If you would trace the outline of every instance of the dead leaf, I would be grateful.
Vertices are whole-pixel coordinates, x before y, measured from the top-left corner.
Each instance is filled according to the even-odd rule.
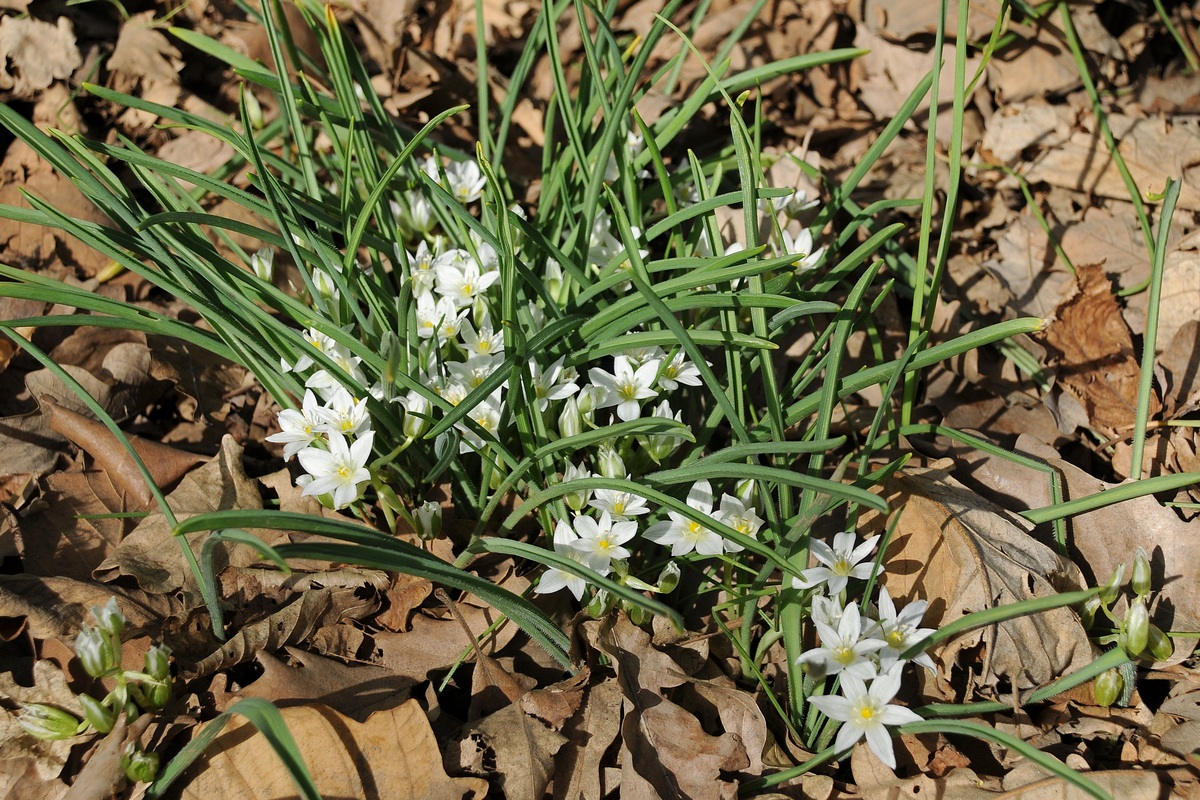
[[[11,96],[20,99],[31,99],[55,80],[65,80],[83,63],[77,47],[72,22],[66,16],[59,16],[55,25],[30,17],[4,16],[0,21],[0,89],[11,92]]]
[[[516,701],[537,683],[536,679],[526,675],[518,675],[510,672],[498,661],[481,653],[476,653],[471,688],[471,701],[467,717],[468,721],[473,721],[492,714],[512,704]]]
[[[733,795],[736,785],[721,779],[721,773],[744,770],[750,763],[741,739],[734,732],[711,737],[703,730],[698,719],[683,708],[665,699],[643,710],[627,714],[622,724],[622,731],[624,748],[622,752],[623,784],[631,769],[655,787],[661,797],[711,798],[715,800]]]
[[[281,709],[281,714],[321,795],[332,798],[375,798],[457,800],[464,797],[481,798],[486,795],[487,782],[477,778],[450,778],[443,770],[439,748],[423,711],[414,699],[393,709],[377,712],[361,724],[324,706],[314,705]],[[182,800],[210,800],[215,797],[295,797],[295,785],[266,739],[245,719],[236,715],[188,774],[191,778],[181,792]]]
[[[99,745],[88,757],[63,800],[107,800],[117,794],[125,785],[127,780],[121,765],[121,761],[126,743],[138,741],[154,719],[152,714],[144,714],[127,726],[124,714],[118,716],[114,727],[101,741]]]
[[[0,709],[0,764],[13,760],[33,759],[39,779],[44,782],[55,781],[62,772],[75,741],[69,740],[48,741],[35,738],[24,731],[17,723],[15,711]],[[68,685],[63,670],[51,660],[37,660],[32,665],[33,685],[28,687],[19,685],[10,672],[0,673],[0,697],[7,701],[6,708],[13,708],[22,703],[41,703],[57,707],[83,718],[83,713],[75,694]]]
[[[161,31],[156,30],[155,11],[151,10],[129,17],[122,26],[115,47],[107,63],[112,79],[112,88],[122,92],[136,94],[146,100],[169,106],[174,106],[180,97],[179,72],[183,65],[180,53]],[[119,121],[132,130],[146,130],[158,119],[154,113],[135,109],[127,109]]]
[[[1128,431],[1136,419],[1140,365],[1134,351],[1131,335],[1121,316],[1112,285],[1100,265],[1076,265],[1079,290],[1056,310],[1057,318],[1048,327],[1041,337],[1053,354],[1051,364],[1055,369],[1058,385],[1083,406],[1092,427],[1109,436]],[[1155,417],[1161,409],[1161,403],[1151,394],[1150,417]]]
[[[46,478],[42,498],[45,502],[38,513],[32,513],[20,519],[17,531],[19,548],[26,574],[67,578],[83,581],[90,580],[93,571],[119,543],[124,535],[128,521],[106,515],[122,514],[131,510],[124,496],[116,492],[105,473],[94,472],[55,472]]]
[[[609,679],[591,686],[587,691],[582,714],[571,718],[564,730],[570,742],[562,748],[556,761],[555,800],[600,800],[611,792],[613,787],[604,780],[604,768],[605,754],[619,734],[621,725],[622,693],[616,680]]]
[[[0,640],[10,640],[23,630],[32,638],[43,640],[73,637],[86,620],[90,607],[102,605],[111,597],[117,597],[127,618],[126,637],[134,637],[149,633],[162,634],[162,620],[180,613],[180,603],[170,596],[150,596],[100,584],[55,577],[40,577],[23,575],[0,575]]]
[[[512,704],[492,714],[475,725],[472,730],[480,735],[488,748],[494,753],[497,772],[506,797],[515,800],[542,800],[550,781],[556,774],[555,755],[568,739],[524,713],[519,705]]]
[[[419,605],[432,593],[433,585],[429,580],[396,573],[386,594],[388,605],[375,619],[376,624],[389,631],[405,631],[409,628],[408,618]]]
[[[739,688],[726,678],[708,681],[698,680],[691,684],[696,693],[715,707],[723,730],[737,735],[749,762],[746,772],[755,775],[762,774],[764,767],[762,756],[766,748],[769,737],[766,720],[756,701],[754,694]]]
[[[903,508],[900,526],[884,557],[885,584],[895,598],[926,599],[931,603],[923,624],[937,628],[975,611],[1053,594],[1084,585],[1078,569],[1029,535],[1033,526],[971,491],[955,480],[947,469],[910,469],[890,483],[887,496],[890,508]],[[1073,610],[1061,608],[974,630],[945,644],[933,657],[941,662],[939,684],[947,696],[954,696],[947,682],[951,667],[965,651],[983,642],[986,647],[982,684],[993,688],[1004,679],[1017,691],[1042,684],[1093,661],[1092,647]],[[865,530],[878,531],[884,518],[876,516],[864,520]]]
[[[1158,800],[1166,787],[1154,771],[1138,770],[1107,770],[1086,773],[1087,779],[1097,785],[1110,797],[1126,800]],[[1080,800],[1093,796],[1060,777],[1049,777],[1032,783],[1010,787],[1006,778],[1004,796],[1019,800]]]
[[[520,696],[522,711],[540,719],[550,725],[553,729],[561,731],[568,720],[575,716],[584,698],[585,688],[588,684],[591,676],[590,669],[585,667],[574,675],[543,689],[533,689]]]

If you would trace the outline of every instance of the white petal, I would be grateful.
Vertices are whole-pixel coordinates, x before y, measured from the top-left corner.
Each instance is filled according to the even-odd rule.
[[[885,764],[893,770],[896,766],[891,735],[880,723],[865,727],[867,743],[874,754]]]

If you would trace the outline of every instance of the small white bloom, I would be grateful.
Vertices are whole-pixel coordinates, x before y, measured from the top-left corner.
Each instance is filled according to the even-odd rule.
[[[746,505],[742,500],[727,494],[723,494],[720,501],[720,509],[714,514],[715,518],[746,536],[755,537],[765,521],[758,516],[754,508]],[[724,543],[725,550],[730,553],[743,551],[743,547],[727,539]]]
[[[563,368],[564,357],[560,357],[546,369],[542,370],[536,359],[530,358],[528,364],[531,376],[532,387],[540,410],[545,411],[549,402],[567,398],[576,393],[579,388],[575,382],[569,379],[569,372]]]
[[[370,426],[370,418],[367,411],[367,399],[357,400],[343,387],[339,387],[330,399],[327,407],[319,411],[321,422],[318,429],[324,432],[336,432],[345,435],[358,435]]]
[[[660,464],[672,455],[684,441],[684,437],[668,434],[649,434],[639,438],[648,453],[656,464]],[[653,411],[652,416],[657,418],[681,421],[681,411],[672,411],[669,401],[663,400]]]
[[[588,504],[596,509],[610,513],[616,519],[625,519],[650,513],[645,499],[631,492],[621,490],[601,489],[596,489],[594,499]]]
[[[499,400],[493,397],[483,400],[468,412],[467,416],[477,424],[491,439],[495,439],[499,432],[503,408]],[[456,426],[463,436],[463,440],[460,444],[460,453],[477,452],[482,451],[489,442],[461,422]]]
[[[418,295],[415,309],[418,336],[423,339],[437,338],[443,340],[456,337],[460,324],[468,312],[464,309],[460,310],[450,298],[435,299],[431,294]]]
[[[898,612],[890,595],[885,587],[881,587],[879,599],[879,619],[869,634],[884,641],[886,646],[879,652],[881,669],[886,670],[899,659],[899,655],[935,631],[930,628],[919,628],[921,621],[928,607],[928,602],[924,600],[911,601]],[[911,661],[931,670],[936,670],[929,653],[920,653]]]
[[[648,528],[645,533],[645,538],[664,546],[670,546],[672,556],[677,557],[694,551],[702,555],[712,556],[721,553],[724,548],[724,539],[718,534],[710,530],[702,524],[673,511],[668,511],[669,519],[656,523]],[[686,501],[689,506],[702,514],[711,516],[713,511],[713,501],[711,484],[705,479],[695,483],[690,491]]]
[[[626,422],[639,418],[641,411],[639,401],[655,397],[659,394],[652,387],[658,372],[658,361],[650,361],[634,369],[626,356],[619,355],[614,358],[614,371],[610,373],[600,368],[590,368],[588,375],[592,384],[606,389],[606,396],[597,407],[602,408],[617,405],[617,417]]]
[[[436,269],[437,280],[435,290],[440,297],[452,300],[457,308],[467,308],[474,304],[478,297],[500,278],[499,272],[481,272],[478,264],[472,260],[457,265],[439,264]]]
[[[572,573],[549,567],[539,581],[534,591],[539,594],[548,594],[567,588],[577,600],[581,600],[587,584],[584,579]],[[553,544],[555,552],[581,564],[585,562],[586,555],[572,545],[580,538],[566,521],[559,520],[556,525],[553,540]]]
[[[313,479],[304,488],[302,494],[306,496],[332,494],[333,506],[340,509],[348,505],[358,497],[359,484],[370,480],[371,476],[366,464],[370,457],[374,431],[368,431],[351,445],[347,445],[346,438],[339,433],[329,433],[329,451],[310,447],[298,453],[300,464]]]
[[[461,203],[465,205],[479,199],[486,184],[486,178],[482,173],[477,163],[471,159],[466,159],[460,162],[451,162],[445,167],[447,190]]]
[[[874,535],[855,547],[856,535],[852,532],[842,532],[835,535],[833,547],[819,540],[810,540],[810,552],[823,565],[803,570],[802,578],[792,578],[793,587],[800,590],[809,589],[827,582],[829,594],[838,594],[846,588],[849,578],[864,580],[869,578],[875,565],[870,561],[863,562],[869,555],[879,537]]]
[[[658,377],[658,386],[664,390],[673,391],[681,384],[698,386],[702,383],[699,371],[695,364],[687,360],[686,354],[680,349],[661,367]]]
[[[614,521],[608,512],[601,512],[599,520],[586,516],[577,516],[574,521],[574,528],[579,538],[570,545],[585,556],[585,564],[595,571],[603,575],[608,575],[611,559],[623,560],[629,558],[631,553],[623,545],[636,535],[637,523],[630,521]]]
[[[782,242],[777,249],[778,256],[791,255],[797,257],[791,262],[796,272],[803,272],[816,266],[826,249],[822,247],[812,250],[813,240],[811,232],[807,229],[803,229],[794,238],[787,230],[781,231]]]
[[[446,362],[445,366],[451,380],[460,383],[470,389],[475,389],[503,363],[503,357],[495,355],[477,355],[470,358],[465,362]]]
[[[869,747],[883,763],[894,769],[896,765],[891,738],[885,727],[920,721],[920,717],[909,708],[889,704],[900,688],[902,664],[896,664],[889,670],[872,681],[869,689],[864,681],[850,674],[842,675],[841,687],[845,697],[829,695],[811,697],[810,702],[828,717],[845,723],[839,731],[834,745],[837,752],[848,749],[865,736]]]
[[[592,489],[578,489],[565,495],[564,500],[571,509],[578,513],[587,505],[592,494]],[[574,480],[594,477],[593,473],[584,466],[578,466],[568,463],[563,475],[562,482],[566,483]]]
[[[287,462],[296,454],[309,446],[317,437],[323,418],[324,409],[320,406],[311,390],[306,390],[300,410],[283,409],[277,417],[282,431],[266,437],[266,441],[284,444],[284,458]]]
[[[815,622],[823,646],[804,653],[797,659],[797,663],[812,665],[821,675],[833,675],[837,674],[852,675],[864,680],[869,679],[876,674],[876,664],[868,657],[886,645],[882,640],[863,636],[863,620],[857,602],[851,602],[843,611],[837,629],[820,622]]]

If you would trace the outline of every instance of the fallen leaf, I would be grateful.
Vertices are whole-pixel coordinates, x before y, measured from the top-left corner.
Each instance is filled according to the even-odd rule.
[[[683,708],[665,699],[644,709],[627,714],[622,724],[623,748],[623,776],[632,770],[655,787],[661,797],[684,797],[717,800],[731,795],[730,790],[737,787],[721,777],[721,773],[745,770],[750,762],[740,738],[731,732],[712,737],[703,730],[698,719]]]
[[[115,47],[107,62],[113,81],[113,89],[127,93],[136,93],[143,99],[169,106],[174,106],[180,97],[179,72],[183,65],[180,53],[157,27],[155,11],[151,10],[128,17],[122,25]],[[133,130],[147,130],[157,119],[157,115],[151,112],[130,108],[120,116],[121,123]]]
[[[47,640],[73,637],[88,618],[90,607],[103,605],[112,597],[118,598],[120,606],[127,619],[125,636],[130,638],[148,634],[160,635],[163,630],[163,620],[181,613],[181,605],[175,597],[150,595],[117,587],[59,577],[43,577],[22,574],[18,575],[0,575],[0,639],[10,640],[22,630],[34,639]]]
[[[490,715],[476,724],[471,730],[479,734],[488,748],[494,753],[496,768],[505,797],[514,800],[542,800],[550,781],[556,774],[555,755],[568,739],[524,713],[519,705],[512,704]]]
[[[55,25],[30,17],[4,16],[0,21],[0,89],[11,92],[11,96],[20,99],[29,99],[56,80],[66,80],[82,62],[71,21],[66,16],[59,16]]]
[[[616,680],[609,679],[588,687],[582,714],[573,717],[563,729],[569,741],[559,752],[556,764],[554,795],[555,800],[600,800],[611,792],[613,787],[605,783],[604,772],[605,755],[621,730],[622,692]]]
[[[706,681],[697,679],[691,686],[696,693],[715,707],[723,730],[729,733],[736,734],[748,759],[747,773],[757,775],[762,774],[764,767],[762,756],[766,748],[769,737],[766,720],[753,694],[737,687],[727,678]]]
[[[0,710],[0,764],[13,760],[33,759],[39,779],[45,782],[55,781],[62,772],[75,741],[70,739],[51,741],[38,739],[25,732],[17,723],[15,711],[6,710],[23,703],[40,703],[54,706],[83,718],[83,713],[75,694],[68,685],[63,670],[51,660],[37,660],[32,665],[33,685],[28,687],[19,685],[11,672],[0,673],[0,698],[4,699],[6,708]]]
[[[124,714],[118,716],[113,728],[101,741],[99,745],[88,757],[63,800],[107,800],[117,794],[128,781],[120,764],[126,743],[131,743],[139,739],[155,718],[152,714],[144,714],[127,726]]]
[[[45,502],[40,511],[29,514],[20,519],[17,531],[21,557],[26,574],[67,578],[83,581],[90,580],[93,571],[122,540],[128,521],[111,515],[122,514],[131,510],[125,498],[115,490],[105,473],[94,472],[56,472],[46,477],[42,498]]]
[[[439,746],[418,702],[411,700],[393,709],[377,712],[361,724],[324,706],[314,705],[285,708],[280,712],[321,795],[342,800],[378,798],[445,800],[485,797],[487,782],[477,778],[451,778],[443,770]],[[267,740],[245,718],[235,716],[192,769],[180,795],[185,800],[210,800],[215,797],[294,797],[297,788]]]
[[[913,468],[890,481],[887,496],[890,508],[903,509],[899,527],[884,557],[884,583],[894,598],[927,599],[930,604],[923,624],[936,629],[970,613],[1084,586],[1078,569],[1029,535],[1034,526],[973,492],[954,479],[948,469]],[[1040,685],[1092,662],[1093,648],[1072,609],[1060,608],[974,630],[945,643],[933,656],[941,662],[938,677],[941,690],[952,697],[947,676],[961,654],[982,643],[987,648],[980,682],[991,689],[1006,680],[1016,691]],[[883,516],[864,517],[864,531],[880,532]]]
[[[578,711],[585,695],[585,689],[590,680],[591,670],[585,667],[572,676],[543,689],[533,689],[520,696],[521,707],[524,712],[540,719],[556,730],[561,731],[563,727]]]

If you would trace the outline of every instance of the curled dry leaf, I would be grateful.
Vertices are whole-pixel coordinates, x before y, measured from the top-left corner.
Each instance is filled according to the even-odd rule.
[[[888,484],[887,498],[890,508],[903,508],[898,528],[884,557],[885,583],[893,597],[928,599],[930,606],[923,623],[936,629],[973,612],[1083,587],[1080,570],[1029,535],[1033,526],[963,486],[945,469],[909,469]],[[1018,691],[1040,685],[1092,662],[1092,646],[1077,617],[1068,607],[1005,621],[994,626],[973,630],[945,644],[934,656],[941,664],[937,680],[946,696],[956,696],[949,684],[950,673],[960,656],[982,642],[986,649],[981,684],[994,689],[1003,680]],[[884,519],[877,515],[864,519],[867,529],[879,533]]]
[[[604,766],[606,753],[621,731],[622,693],[615,679],[608,679],[588,687],[582,713],[573,717],[563,730],[570,740],[559,752],[556,762],[556,775],[554,796],[556,800],[574,800],[581,797],[585,800],[599,800],[609,794],[613,787],[606,784]]]
[[[108,476],[100,471],[83,472],[55,472],[46,477],[39,510],[21,517],[17,523],[17,542],[26,574],[59,577],[85,581],[90,579],[93,571],[120,542],[130,521],[115,516],[132,510],[126,498],[114,488]]]
[[[0,21],[0,89],[10,92],[14,98],[31,99],[55,80],[65,80],[82,62],[71,22],[67,17],[61,17],[53,24],[29,17],[4,16]]]
[[[39,640],[66,639],[75,635],[89,618],[90,607],[103,605],[112,597],[117,597],[121,608],[127,619],[126,638],[147,634],[162,635],[162,620],[182,613],[178,599],[168,595],[151,595],[96,583],[55,577],[39,577],[24,575],[0,575],[0,639],[10,640],[26,631],[30,637]]]
[[[138,94],[145,100],[173,107],[180,97],[179,72],[183,65],[180,52],[175,48],[161,31],[155,29],[155,11],[151,10],[129,17],[122,26],[114,49],[106,64],[114,77],[114,88],[129,94],[140,88]],[[128,108],[120,119],[121,123],[135,130],[149,128],[157,119],[155,113]]]
[[[411,700],[395,708],[373,714],[361,724],[325,706],[313,705],[281,709],[281,714],[321,794],[330,798],[388,798],[392,800],[454,800],[485,797],[488,783],[479,778],[454,778],[446,775],[435,736],[418,702]],[[206,751],[181,794],[182,800],[210,800],[217,797],[295,797],[296,787],[266,739],[245,719],[237,715]]]
[[[511,704],[475,724],[472,730],[482,737],[482,741],[493,753],[504,796],[510,800],[542,800],[552,778],[556,776],[556,754],[567,740],[564,736],[526,714],[519,704]]]

